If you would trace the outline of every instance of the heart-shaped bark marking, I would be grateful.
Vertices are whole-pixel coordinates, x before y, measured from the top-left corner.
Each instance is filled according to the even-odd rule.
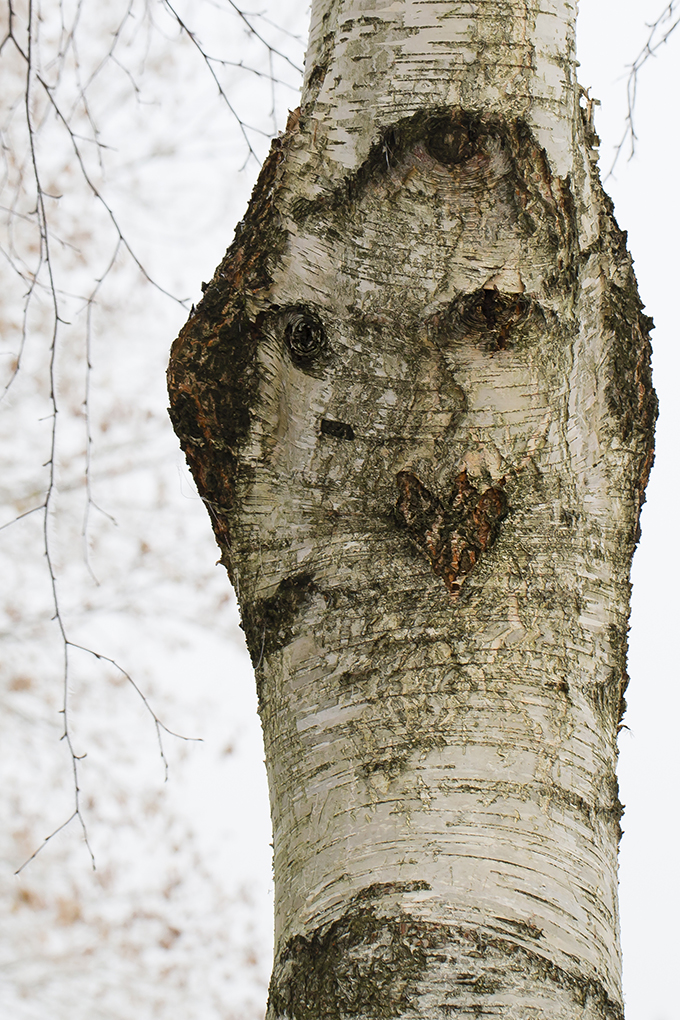
[[[507,499],[501,487],[493,486],[481,492],[471,484],[465,469],[456,476],[450,505],[446,507],[439,498],[429,491],[413,472],[401,471],[396,478],[399,494],[396,506],[397,516],[404,524],[415,544],[429,559],[435,574],[441,577],[450,593],[455,597],[482,554],[492,546],[497,537],[501,523],[508,513]]]

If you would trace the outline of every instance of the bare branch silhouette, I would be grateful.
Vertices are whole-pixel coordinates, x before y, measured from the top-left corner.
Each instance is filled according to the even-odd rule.
[[[627,93],[627,109],[624,133],[616,148],[613,161],[605,178],[606,181],[613,173],[617,163],[626,145],[630,145],[628,160],[632,159],[635,154],[637,138],[635,127],[635,112],[640,72],[649,59],[655,57],[660,49],[668,40],[680,23],[680,0],[671,0],[653,23],[648,23],[649,34],[637,57],[629,67],[626,89]]]
[[[214,60],[208,56],[195,35],[168,0],[163,0],[164,4],[176,20],[180,28],[198,51],[217,87],[219,94],[238,123],[240,131],[247,146],[249,156],[257,157],[248,136],[248,131],[258,131],[258,129],[246,124],[235,110],[221,84],[213,67]],[[267,132],[258,132],[264,134]]]
[[[76,648],[115,668],[136,691],[153,720],[166,780],[169,772],[162,734],[189,740],[163,723],[130,673],[98,649],[73,641],[64,606],[61,571],[55,551],[56,529],[62,513],[57,496],[73,486],[59,475],[70,412],[62,406],[59,366],[65,356],[64,332],[74,311],[85,314],[82,347],[78,355],[84,366],[84,512],[81,531],[84,564],[94,584],[100,584],[90,561],[88,535],[93,510],[115,524],[113,516],[96,501],[93,489],[94,436],[92,425],[92,315],[104,286],[122,259],[128,259],[143,282],[174,303],[188,308],[189,300],[179,296],[150,269],[123,224],[107,178],[111,152],[96,95],[115,72],[138,109],[144,101],[144,60],[137,69],[130,62],[130,40],[162,38],[172,47],[178,40],[158,25],[161,18],[177,28],[216,87],[221,102],[238,126],[248,159],[259,160],[255,139],[267,139],[271,133],[244,120],[229,96],[223,72],[239,73],[272,83],[272,118],[276,113],[275,87],[296,87],[275,69],[278,65],[300,74],[300,68],[284,50],[269,42],[257,22],[277,28],[261,14],[245,14],[236,3],[205,3],[240,21],[248,35],[261,46],[262,66],[208,51],[175,0],[124,0],[107,32],[103,52],[91,54],[84,25],[92,0],[79,0],[72,6],[61,0],[8,0],[5,30],[0,36],[0,68],[16,88],[6,89],[0,124],[0,185],[6,197],[0,205],[0,251],[21,289],[21,316],[0,396],[0,404],[14,389],[30,350],[35,350],[38,338],[34,321],[37,313],[46,340],[44,370],[47,410],[40,420],[50,420],[49,451],[41,466],[47,473],[34,505],[0,525],[0,532],[37,513],[42,516],[42,548],[52,609],[61,644],[63,740],[70,756],[74,797],[73,810],[21,866],[20,872],[61,830],[77,820],[93,867],[95,863],[81,803],[79,764],[83,757],[73,740],[70,703],[71,653]],[[64,252],[83,262],[78,239],[59,229],[54,204],[70,197],[69,186],[74,196],[86,193],[101,211],[109,233],[98,238],[97,253],[102,268],[91,267],[89,285],[80,283],[77,293],[66,285],[66,270],[60,261]],[[68,172],[58,186],[53,183],[50,141],[55,131],[69,149]]]

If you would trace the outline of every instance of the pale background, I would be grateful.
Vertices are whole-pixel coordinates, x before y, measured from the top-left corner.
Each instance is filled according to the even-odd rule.
[[[263,1014],[271,946],[271,876],[267,797],[252,677],[235,606],[202,506],[197,499],[165,415],[164,371],[168,347],[187,313],[144,283],[123,257],[101,287],[92,318],[91,380],[92,488],[95,501],[117,522],[92,509],[87,539],[94,581],[84,565],[81,523],[84,510],[84,302],[114,251],[106,218],[78,181],[68,143],[47,125],[43,151],[56,224],[55,256],[66,320],[60,334],[59,499],[50,520],[65,622],[72,639],[117,660],[146,691],[163,722],[203,743],[164,739],[171,772],[165,784],[152,719],[117,670],[82,652],[73,656],[71,726],[81,762],[82,804],[98,869],[93,873],[77,822],[55,837],[17,879],[13,872],[72,811],[71,765],[61,734],[61,655],[42,552],[39,513],[0,532],[0,951],[0,1015],[11,1020],[255,1020]],[[640,548],[635,559],[627,725],[620,738],[624,837],[620,862],[627,1020],[677,1020],[680,891],[677,867],[680,688],[676,663],[678,544],[676,538],[680,362],[675,306],[680,193],[677,187],[680,29],[641,73],[636,113],[637,155],[630,163],[625,152],[607,186],[634,256],[641,294],[655,320],[654,369],[662,410]],[[140,100],[121,71],[103,72],[91,95],[108,146],[101,180],[128,237],[154,277],[174,293],[197,301],[242,214],[258,168],[240,136],[189,42],[176,42],[172,21],[158,3],[151,40],[131,33],[121,51],[121,62],[139,74]],[[25,364],[0,409],[2,524],[41,501],[50,421],[45,368],[49,344],[49,305],[41,296],[31,314]],[[605,173],[625,125],[625,67],[635,58],[663,4],[630,0],[582,0],[579,38],[580,80],[603,105],[595,113]],[[265,132],[283,128],[287,108],[297,105],[295,72],[276,56],[272,67],[291,87],[277,86],[274,113],[269,83],[231,68],[222,80],[242,116]],[[187,0],[180,9],[215,54],[263,66],[263,53],[224,1]],[[283,32],[259,18],[257,28],[299,64],[304,50],[307,4],[289,0],[268,10]],[[2,293],[0,370],[16,355],[23,288],[2,261]],[[126,3],[110,0],[107,26],[99,3],[84,36],[95,55]],[[31,234],[19,219],[14,243],[30,254]],[[20,68],[10,65],[3,80],[6,96],[17,84]],[[260,159],[269,145],[264,135],[250,134]],[[10,141],[8,104],[0,128]]]

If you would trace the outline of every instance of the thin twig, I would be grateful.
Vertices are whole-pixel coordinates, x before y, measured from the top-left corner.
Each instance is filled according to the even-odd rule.
[[[95,860],[81,808],[78,763],[81,757],[76,754],[71,735],[69,709],[69,643],[61,611],[57,580],[53,556],[50,529],[50,512],[56,496],[56,463],[59,422],[59,409],[56,380],[56,362],[61,318],[59,302],[50,252],[50,240],[40,172],[37,159],[32,109],[34,68],[32,59],[33,51],[34,11],[33,0],[28,1],[28,31],[26,61],[25,112],[29,141],[30,154],[37,194],[37,209],[40,234],[41,256],[47,271],[52,301],[53,322],[48,371],[52,417],[48,484],[46,490],[43,512],[43,544],[53,601],[54,615],[61,637],[63,646],[63,692],[61,713],[63,717],[63,731],[61,739],[67,744],[71,760],[74,788],[74,811],[65,824],[75,819],[79,821],[86,847],[94,870]],[[63,825],[45,840],[44,846]]]
[[[297,65],[285,54],[267,42],[257,31],[244,13],[233,0],[226,0],[230,7],[235,11],[237,15],[246,25],[250,33],[272,53],[284,60],[293,69],[301,75],[304,70]]]
[[[42,843],[24,862],[13,874],[19,875],[39,854],[44,848],[57,834],[68,826],[77,816],[76,810],[70,816],[47,836]]]
[[[156,289],[167,297],[184,307],[188,308],[188,299],[181,299],[177,297],[157,282],[149,273],[130,245],[121,228],[113,210],[91,178],[85,166],[79,147],[66,119],[53,97],[52,90],[45,82],[40,75],[36,75],[36,79],[42,86],[53,108],[58,119],[62,122],[68,133],[79,168],[86,183],[94,196],[104,208],[118,236],[119,242],[126,250],[145,279]]]
[[[170,12],[181,29],[200,54],[207,68],[217,87],[220,96],[237,122],[240,130],[248,149],[248,155],[254,157],[258,163],[260,162],[247,134],[247,130],[254,130],[266,136],[267,133],[247,125],[236,111],[227,96],[217,76],[210,60],[194,33],[184,21],[172,5],[169,0],[162,0],[163,4]]]
[[[680,23],[678,12],[680,0],[671,0],[656,21],[647,25],[649,32],[647,39],[639,54],[630,66],[627,81],[627,111],[623,136],[616,147],[613,161],[604,181],[611,176],[626,144],[630,139],[630,149],[628,160],[632,159],[635,154],[637,138],[634,119],[637,97],[639,72],[651,57],[655,57],[658,51],[668,40]]]
[[[13,519],[0,526],[0,531],[1,531],[15,524],[22,519],[39,511],[45,510],[45,503],[43,503],[15,516]]]
[[[127,680],[139,696],[153,720],[155,726],[159,747],[160,756],[164,766],[165,782],[168,778],[169,768],[162,741],[161,730],[171,736],[186,742],[204,742],[202,737],[189,737],[172,730],[163,723],[152,708],[146,696],[130,674],[112,658],[85,646],[68,640],[68,646],[88,653],[98,660],[109,663]]]
[[[85,339],[85,355],[86,363],[84,408],[86,437],[85,470],[86,499],[82,530],[85,565],[94,583],[99,586],[99,582],[91,566],[88,541],[90,512],[93,507],[116,525],[115,519],[95,502],[92,493],[92,456],[93,440],[91,424],[91,388],[92,366],[92,312],[99,290],[113,268],[120,249],[120,240],[116,245],[108,266],[96,281],[95,286],[87,300]]]

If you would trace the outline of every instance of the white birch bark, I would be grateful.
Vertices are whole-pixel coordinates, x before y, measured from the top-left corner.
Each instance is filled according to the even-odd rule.
[[[276,946],[268,1012],[270,1020],[401,1017],[607,1018],[622,1016],[617,901],[617,854],[620,813],[615,772],[617,731],[624,703],[630,564],[651,456],[656,405],[649,374],[649,343],[629,257],[597,177],[594,133],[575,78],[574,4],[561,0],[315,0],[302,104],[273,148],[234,242],[174,348],[169,376],[173,419],[207,506],[239,599],[257,679],[271,793],[276,897]]]

